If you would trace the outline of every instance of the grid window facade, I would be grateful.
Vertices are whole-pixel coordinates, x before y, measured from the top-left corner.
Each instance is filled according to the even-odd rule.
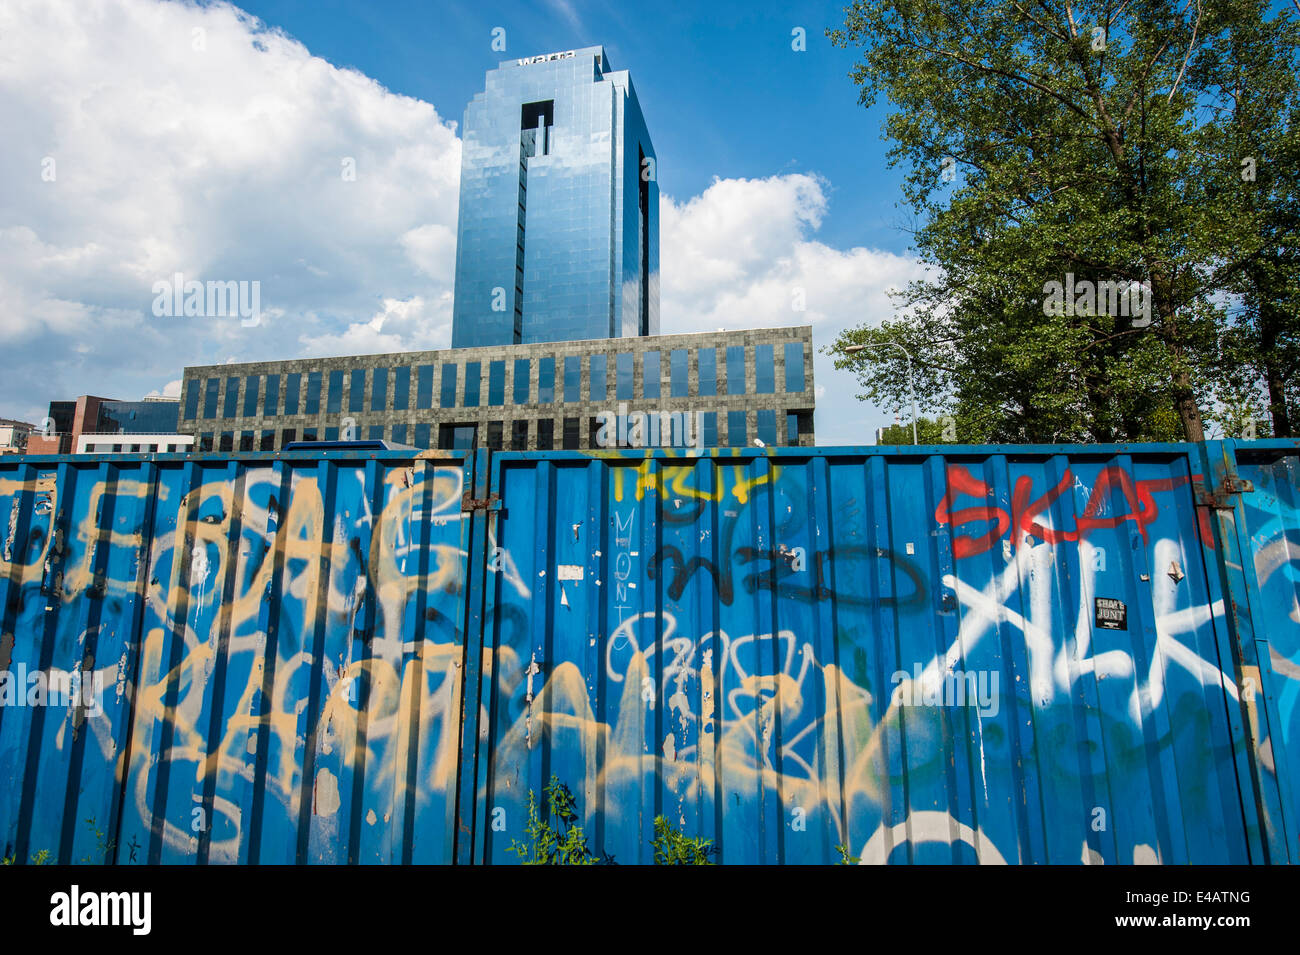
[[[812,391],[807,328],[673,336],[642,342],[607,340],[474,350],[320,359],[313,369],[307,360],[187,369],[182,394],[185,408],[194,407],[195,418],[180,417],[181,431],[212,433],[219,447],[222,433],[232,431],[237,448],[261,443],[249,426],[275,429],[275,439],[290,427],[299,435],[336,433],[351,440],[383,434],[399,444],[421,447],[494,447],[491,422],[501,422],[501,446],[516,447],[516,422],[528,419],[523,441],[532,448],[592,448],[602,421],[606,446],[649,447],[782,445],[812,444]],[[649,415],[646,428],[632,432],[627,415]],[[416,441],[416,428],[426,440]]]

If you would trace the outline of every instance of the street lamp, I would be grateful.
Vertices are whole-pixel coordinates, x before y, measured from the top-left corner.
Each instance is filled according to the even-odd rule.
[[[912,426],[914,445],[918,445],[917,428],[917,416],[914,383],[910,354],[899,344],[895,342],[887,342],[882,344],[895,346],[902,354],[906,363],[912,414]],[[845,354],[855,355],[870,348],[875,348],[880,346],[868,344],[857,344],[845,347]]]

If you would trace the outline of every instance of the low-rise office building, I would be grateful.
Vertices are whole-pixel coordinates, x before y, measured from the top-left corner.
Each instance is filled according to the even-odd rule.
[[[177,433],[179,402],[176,398],[155,397],[137,401],[125,401],[84,394],[76,399],[50,401],[48,416],[39,429],[29,434],[26,452],[34,455],[49,454],[94,453],[99,445],[133,446],[136,451],[187,450],[192,438]]]
[[[184,452],[192,450],[194,436],[170,433],[90,433],[78,436],[75,454],[151,453]]]
[[[617,447],[813,446],[814,382],[810,326],[462,348],[421,352],[190,367],[184,373],[179,430],[195,436],[195,450],[278,450],[292,441],[374,439],[420,448],[537,450]]]

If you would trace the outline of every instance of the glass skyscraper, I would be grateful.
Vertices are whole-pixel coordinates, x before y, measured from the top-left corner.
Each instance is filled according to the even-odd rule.
[[[452,347],[486,346],[658,335],[658,194],[653,147],[628,72],[613,72],[601,46],[507,61],[487,74],[485,91],[472,98],[464,117]]]

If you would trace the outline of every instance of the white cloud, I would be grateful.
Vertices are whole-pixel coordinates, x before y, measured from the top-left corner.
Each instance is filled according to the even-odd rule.
[[[818,444],[870,444],[876,427],[891,423],[893,416],[857,401],[857,381],[849,372],[837,371],[820,350],[848,326],[878,324],[895,310],[887,292],[923,275],[918,261],[884,251],[863,248],[837,249],[812,239],[827,212],[826,182],[815,176],[792,174],[756,180],[739,179],[717,180],[702,194],[679,204],[667,196],[661,202],[661,332],[668,333],[811,324],[814,342]]]
[[[161,391],[155,390],[149,392],[143,397],[150,398],[179,398],[182,390],[183,379],[176,379],[167,382]]]
[[[0,387],[0,413],[42,417],[48,400],[89,391],[132,399],[173,379],[185,364],[318,354],[326,347],[376,346],[446,344],[445,329],[421,326],[421,318],[446,325],[441,305],[451,294],[460,147],[454,128],[430,104],[391,93],[373,80],[312,56],[302,45],[231,6],[133,0],[5,0],[0,11],[0,175],[9,186],[0,192],[0,342],[8,371]],[[264,323],[243,328],[238,319],[159,319],[151,314],[152,283],[180,271],[188,280],[260,280]],[[415,303],[404,319],[354,324],[361,315],[395,313],[393,301]]]
[[[445,291],[433,302],[418,296],[405,300],[385,299],[380,309],[366,322],[349,324],[341,333],[301,338],[303,355],[314,356],[373,354],[449,347],[453,296]]]

